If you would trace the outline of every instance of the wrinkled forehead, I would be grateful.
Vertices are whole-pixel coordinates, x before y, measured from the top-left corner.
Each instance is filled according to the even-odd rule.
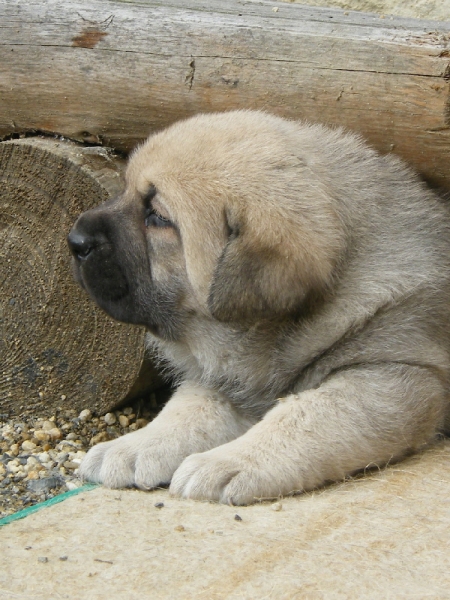
[[[261,201],[280,194],[280,182],[298,177],[298,158],[290,152],[285,133],[278,128],[279,122],[263,114],[237,112],[203,115],[176,123],[167,129],[153,135],[134,152],[130,160],[126,176],[128,193],[145,195],[150,186],[155,186],[170,213],[174,216],[182,212],[184,220],[201,222],[205,227],[219,220],[223,221],[224,212],[232,209],[241,213],[250,207],[261,211]]]
[[[127,180],[127,194],[131,200],[136,194],[144,198],[153,185],[157,192],[156,197],[159,203],[163,205],[180,229],[190,228],[198,225],[207,231],[222,226],[223,215],[229,196],[225,185],[220,183],[221,177],[218,172],[213,175],[205,170],[183,164],[175,160],[173,156],[169,156],[165,159],[146,149],[134,157],[134,161],[130,165]]]
[[[130,159],[126,173],[127,186],[132,187],[139,193],[144,193],[150,185],[156,186],[160,192],[172,195],[176,194],[178,188],[184,188],[197,180],[201,174],[196,167],[195,162],[191,156],[193,149],[184,151],[176,145],[172,139],[164,139],[168,136],[157,135],[151,138],[134,152]]]
[[[236,183],[239,167],[233,167],[232,160],[224,149],[220,150],[212,136],[201,136],[196,132],[188,138],[187,132],[178,132],[186,135],[174,135],[167,131],[152,137],[142,146],[136,150],[130,159],[126,175],[127,185],[127,194],[145,196],[152,185],[157,189],[159,198],[166,206],[172,216],[184,221],[197,222],[206,227],[221,218],[226,205],[241,187]]]
[[[176,187],[194,191],[199,185],[204,186],[209,183],[217,190],[227,188],[231,191],[257,184],[260,179],[261,169],[268,169],[276,163],[284,160],[286,148],[284,141],[275,128],[259,121],[264,116],[236,113],[228,113],[216,115],[201,115],[184,121],[178,122],[166,129],[153,135],[132,154],[127,171],[127,181],[135,186],[141,192],[149,182],[161,188],[170,186],[172,193],[176,192]],[[253,122],[256,117],[258,123]]]

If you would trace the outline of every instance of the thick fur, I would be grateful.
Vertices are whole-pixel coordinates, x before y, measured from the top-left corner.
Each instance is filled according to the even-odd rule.
[[[119,320],[144,324],[149,329],[148,342],[181,385],[159,416],[144,429],[92,448],[80,467],[81,477],[113,487],[137,486],[147,490],[168,482],[173,495],[240,504],[311,489],[370,466],[381,466],[429,443],[449,422],[450,335],[450,216],[444,204],[396,157],[379,155],[354,135],[316,125],[291,122],[261,112],[241,111],[220,114],[200,115],[154,135],[132,155],[128,168],[125,194],[80,216],[69,237],[77,279],[98,304]]]

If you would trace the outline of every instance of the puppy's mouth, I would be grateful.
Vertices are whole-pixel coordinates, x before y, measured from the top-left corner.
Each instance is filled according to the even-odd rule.
[[[117,321],[143,326],[152,334],[163,339],[174,341],[178,340],[181,334],[183,319],[176,309],[176,294],[172,295],[168,293],[162,294],[152,285],[143,283],[130,285],[122,267],[116,258],[114,248],[109,244],[102,244],[81,255],[72,242],[70,233],[68,241],[72,254],[72,271],[75,279],[101,309]]]
[[[80,255],[71,248],[73,256],[72,261],[72,271],[75,279],[84,290],[101,306],[105,303],[118,302],[130,295],[130,287],[127,279],[119,263],[115,260],[113,251],[109,245],[104,244],[91,250],[85,255]],[[71,247],[70,240],[69,247]]]

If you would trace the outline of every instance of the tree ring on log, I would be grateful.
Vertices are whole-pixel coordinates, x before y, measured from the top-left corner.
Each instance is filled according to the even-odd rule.
[[[144,329],[116,322],[101,311],[73,279],[66,239],[69,230],[80,213],[121,191],[123,162],[106,149],[82,147],[70,142],[41,138],[30,138],[0,143],[0,278],[2,292],[0,296],[0,413],[48,415],[61,407],[81,411],[84,407],[100,413],[110,410],[126,397],[136,380],[144,359]]]

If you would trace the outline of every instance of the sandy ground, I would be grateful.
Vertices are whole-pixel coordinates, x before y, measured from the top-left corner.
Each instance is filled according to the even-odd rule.
[[[351,10],[371,12],[381,15],[394,15],[406,17],[447,21],[450,20],[450,0],[417,0],[413,1],[391,0],[294,0],[296,3],[317,6],[341,8],[347,10]],[[290,2],[293,0],[283,0],[282,1]]]
[[[314,493],[282,500],[282,510],[275,510],[270,503],[247,507],[234,507],[172,499],[167,492],[115,491],[99,487],[0,528],[2,567],[0,571],[0,598],[25,600],[64,599],[90,600],[147,598],[156,599],[277,599],[450,599],[450,439],[431,450],[359,480],[335,485]],[[161,509],[154,506],[159,502],[165,504]]]

